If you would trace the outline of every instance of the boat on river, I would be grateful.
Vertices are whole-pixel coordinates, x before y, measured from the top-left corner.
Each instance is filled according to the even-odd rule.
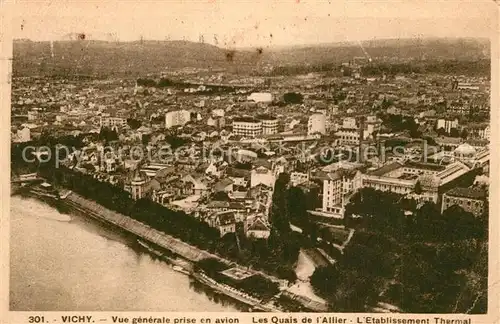
[[[190,274],[190,272],[182,267],[177,265],[174,265],[173,267],[173,271],[174,270],[181,273],[188,275]]]

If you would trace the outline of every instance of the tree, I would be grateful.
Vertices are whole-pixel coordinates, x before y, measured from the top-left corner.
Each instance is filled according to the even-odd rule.
[[[109,142],[118,140],[118,136],[116,130],[114,129],[110,129],[106,127],[102,127],[99,134],[99,139],[105,141],[105,142]]]
[[[272,198],[272,203],[270,212],[269,219],[275,231],[281,234],[285,234],[290,232],[290,227],[289,212],[287,206],[287,187],[290,179],[289,175],[285,173],[281,173],[275,183],[274,190]]]
[[[332,266],[324,266],[320,267],[317,267],[314,271],[310,278],[310,282],[313,287],[322,295],[328,295],[333,296],[336,290],[339,283],[342,279],[339,275],[339,272],[336,267]]]
[[[429,136],[424,136],[423,139],[427,144],[427,145],[434,146],[437,144],[433,137]]]
[[[287,104],[298,104],[302,103],[303,99],[303,98],[302,94],[293,92],[288,92],[290,93],[285,93],[283,99]]]
[[[149,79],[144,79],[141,78],[137,79],[137,85],[140,86],[151,87],[155,87],[157,84],[155,80]]]
[[[462,129],[460,136],[461,138],[465,140],[466,138],[467,140],[468,134],[468,133],[467,129],[463,128],[465,129]]]
[[[290,221],[300,227],[306,230],[309,226],[309,218],[307,215],[307,204],[306,197],[302,189],[295,187],[291,187],[288,191],[287,197],[289,214],[290,214]]]
[[[450,131],[450,136],[453,137],[460,137],[460,134],[457,128],[451,128]]]
[[[446,130],[442,127],[436,130],[436,131],[439,136],[443,136],[447,135]]]
[[[453,205],[447,209],[443,213],[443,218],[445,222],[445,226],[447,234],[445,238],[452,241],[461,239],[472,238],[482,238],[485,234],[485,230],[484,225],[480,218],[476,218],[472,213],[465,211],[461,206]]]
[[[139,120],[132,118],[128,118],[127,121],[128,126],[132,129],[134,130],[140,128],[141,126],[141,122]]]
[[[151,139],[151,134],[142,134],[141,138],[141,142],[143,145],[147,145]]]
[[[411,224],[408,229],[410,235],[419,240],[433,240],[441,238],[442,233],[444,224],[443,224],[439,209],[437,205],[433,202],[425,202],[416,212]]]
[[[227,193],[223,191],[219,191],[214,193],[211,195],[211,200],[218,201],[230,201],[230,199]]]
[[[414,193],[420,195],[422,192],[422,187],[420,181],[417,181],[414,188]]]
[[[171,80],[166,78],[161,78],[159,82],[158,83],[158,87],[166,87],[171,86],[175,83]]]

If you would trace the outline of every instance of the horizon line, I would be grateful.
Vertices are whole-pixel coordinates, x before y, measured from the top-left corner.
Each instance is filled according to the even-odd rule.
[[[124,40],[116,39],[114,40],[102,38],[65,39],[37,40],[29,38],[13,38],[12,41],[28,41],[36,43],[51,42],[67,42],[90,41],[112,43],[123,43],[158,42],[182,42],[214,46],[223,49],[230,49],[234,48],[239,49],[250,49],[266,47],[267,48],[277,48],[306,47],[332,45],[356,45],[359,43],[382,41],[394,41],[417,40],[468,40],[486,40],[491,44],[491,37],[483,36],[421,36],[423,37],[385,38],[375,38],[360,40],[329,42],[306,43],[302,43],[283,45],[278,44],[274,45],[258,46],[252,45],[225,47],[208,42],[204,42],[182,39],[146,39]],[[64,36],[75,36],[80,35],[80,33],[69,33]],[[109,37],[114,37],[110,32]]]

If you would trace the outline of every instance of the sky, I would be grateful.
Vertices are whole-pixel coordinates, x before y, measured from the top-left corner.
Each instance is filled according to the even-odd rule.
[[[162,1],[104,0],[71,1],[67,0],[17,0],[12,11],[12,32],[14,38],[26,38],[34,40],[61,40],[71,33],[84,33],[91,39],[130,41],[139,39],[200,41],[201,34],[204,42],[224,47],[281,46],[393,38],[443,37],[489,37],[499,29],[493,27],[498,10],[493,0],[460,1],[450,0],[401,0],[373,1],[343,0],[321,1],[291,0],[166,0]]]

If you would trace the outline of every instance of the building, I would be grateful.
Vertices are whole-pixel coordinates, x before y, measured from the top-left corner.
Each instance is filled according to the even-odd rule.
[[[256,118],[262,122],[262,134],[265,135],[269,135],[276,134],[278,133],[279,121],[276,117],[269,115],[260,115],[256,117]]]
[[[21,128],[23,129],[18,130],[16,136],[17,134],[16,142],[29,142],[31,139],[31,132],[29,128],[27,127]]]
[[[345,117],[342,121],[342,128],[349,129],[355,129],[357,128],[356,119],[353,117]]]
[[[139,171],[137,169],[131,183],[131,188],[132,198],[135,200],[141,199],[145,197],[146,191],[146,181],[141,175]]]
[[[28,121],[36,121],[40,116],[39,112],[38,111],[30,110],[32,111],[28,111]]]
[[[290,182],[291,182],[293,186],[298,186],[298,185],[303,183],[309,181],[309,173],[295,171],[290,173]]]
[[[184,183],[183,193],[187,195],[191,195],[202,196],[206,195],[209,193],[209,189],[205,182],[204,182],[202,177],[198,176],[194,176],[190,174],[189,174],[185,176],[180,180]]]
[[[262,134],[262,121],[256,119],[252,117],[237,117],[233,119],[232,128],[233,126],[233,134],[242,136],[249,137],[257,136]]]
[[[474,125],[469,125],[467,126],[468,138],[473,138],[489,140],[490,138],[490,125],[488,124],[472,124]]]
[[[345,205],[349,194],[356,192],[362,185],[362,173],[356,170],[348,170],[340,169],[332,173],[328,173],[323,179],[322,211],[326,213],[331,213],[343,215]]]
[[[271,93],[257,92],[255,93],[253,93],[249,96],[247,98],[248,101],[252,101],[258,103],[269,103],[273,101],[273,97]]]
[[[223,128],[225,125],[225,118],[223,117],[212,117],[212,116],[207,119],[207,125],[210,126],[218,128]]]
[[[341,128],[335,133],[339,145],[352,145],[356,146],[360,145],[360,140],[365,140],[368,136],[368,131],[366,130],[360,131],[359,129],[345,128]],[[363,134],[363,138],[361,138],[361,133]]]
[[[458,129],[459,123],[458,124],[458,119],[451,120],[443,119],[438,119],[437,121],[436,128],[437,130],[441,129],[441,128],[445,130],[445,132],[449,134],[453,128],[456,129]]]
[[[470,212],[476,216],[476,217],[482,215],[485,211],[484,209],[486,208],[485,204],[487,197],[486,191],[478,188],[463,188],[457,187],[443,194],[441,213],[450,207],[454,205],[462,207],[465,211]]]
[[[404,163],[394,162],[386,165],[362,175],[362,187],[370,187],[382,191],[388,191],[392,192],[415,199],[419,203],[426,201],[439,202],[440,194],[450,188],[454,187],[469,175],[473,170],[459,160],[444,167],[437,165],[409,162]],[[417,183],[420,183],[422,192],[416,192]]]
[[[478,91],[480,88],[481,87],[477,84],[463,82],[459,82],[457,86],[457,89],[460,90],[471,90]]]
[[[247,223],[248,223],[245,233],[248,238],[263,239],[267,239],[270,235],[271,231],[269,226],[266,223],[261,217],[254,217],[253,219],[249,219]]]
[[[218,229],[221,237],[229,233],[236,233],[236,217],[233,211],[227,211],[225,212],[221,212],[217,213],[211,217],[210,216],[209,222],[210,226]]]
[[[252,188],[260,184],[263,184],[269,187],[273,188],[276,180],[272,170],[264,166],[258,166],[251,171],[250,178],[250,183]]]
[[[474,147],[467,143],[463,143],[456,148],[453,153],[455,159],[464,162],[472,162],[475,160],[476,156],[476,150]]]
[[[414,191],[418,178],[416,175],[412,175],[404,176],[402,169],[402,165],[398,162],[394,162],[379,169],[363,176],[363,187],[368,187],[382,191],[388,191],[403,195],[409,195]],[[401,172],[398,175],[390,174],[394,171]]]
[[[177,126],[182,126],[189,122],[191,118],[191,113],[187,110],[179,110],[175,111],[171,111],[166,113],[165,116],[165,128],[169,128]]]
[[[102,127],[113,128],[120,127],[124,127],[128,124],[127,123],[126,119],[118,117],[101,117],[100,122],[100,126]]]
[[[310,116],[308,122],[308,133],[309,135],[317,133],[319,133],[323,135],[326,134],[326,117],[324,114],[318,113]]]

